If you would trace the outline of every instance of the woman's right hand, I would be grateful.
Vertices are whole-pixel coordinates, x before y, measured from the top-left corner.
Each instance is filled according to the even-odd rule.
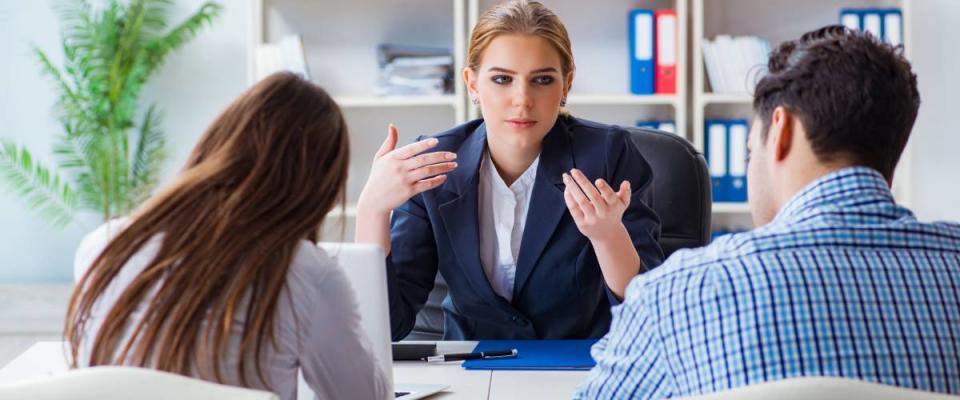
[[[397,128],[391,124],[388,128],[388,134],[374,158],[369,176],[358,201],[358,212],[372,212],[378,214],[387,214],[417,194],[438,187],[446,180],[445,174],[457,168],[456,153],[443,151],[423,153],[439,144],[437,138],[429,138],[397,148],[398,136]]]

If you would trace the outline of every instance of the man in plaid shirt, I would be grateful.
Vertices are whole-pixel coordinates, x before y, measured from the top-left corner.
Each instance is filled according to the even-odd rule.
[[[889,190],[894,170],[912,129],[920,102],[915,76],[900,49],[878,42],[874,37],[835,25],[804,34],[800,39],[781,44],[770,56],[769,73],[757,84],[753,106],[756,114],[749,137],[748,191],[755,231],[721,237],[705,248],[678,251],[661,266],[632,280],[623,303],[613,308],[612,330],[591,349],[597,364],[576,398],[657,398],[693,395],[799,376],[836,376],[943,393],[960,393],[960,224],[918,222],[909,210],[896,204]]]

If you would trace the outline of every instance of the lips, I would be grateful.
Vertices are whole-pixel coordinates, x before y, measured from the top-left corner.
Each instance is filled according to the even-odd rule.
[[[519,118],[514,119],[507,119],[507,123],[514,127],[523,128],[530,127],[536,124],[537,121],[529,119]]]

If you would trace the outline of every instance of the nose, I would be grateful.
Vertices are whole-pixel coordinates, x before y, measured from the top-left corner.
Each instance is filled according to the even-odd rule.
[[[530,85],[524,84],[519,85],[515,85],[514,90],[512,94],[512,106],[527,109],[531,108],[533,104],[532,91]]]

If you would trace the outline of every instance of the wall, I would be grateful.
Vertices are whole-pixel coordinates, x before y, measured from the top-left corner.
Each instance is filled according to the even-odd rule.
[[[162,180],[168,182],[185,160],[193,144],[206,126],[246,85],[246,44],[249,25],[249,12],[246,0],[221,1],[225,9],[220,18],[192,41],[168,58],[166,64],[152,80],[143,95],[144,105],[155,101],[164,113],[163,128],[167,135],[170,155],[163,171]],[[36,157],[49,166],[56,165],[51,150],[54,136],[62,132],[52,113],[55,98],[50,80],[40,75],[38,63],[31,51],[31,42],[49,53],[55,65],[61,64],[59,22],[51,1],[0,1],[0,52],[3,56],[0,71],[0,138],[27,145]],[[50,282],[71,280],[73,253],[84,233],[96,227],[98,222],[96,215],[84,215],[79,222],[63,230],[51,228],[27,207],[25,201],[13,195],[4,182],[0,184],[0,282]],[[202,0],[177,0],[170,21],[181,21],[203,4]]]
[[[922,102],[910,145],[914,147],[911,173],[912,207],[920,220],[943,220],[960,221],[960,126],[954,117],[960,109],[956,100],[960,90],[960,53],[956,49],[960,36],[960,26],[956,22],[960,16],[960,2],[953,0],[913,0],[913,44],[912,61],[916,73]]]
[[[913,204],[918,216],[925,220],[944,219],[960,221],[960,156],[960,130],[949,116],[956,107],[953,99],[960,91],[960,52],[947,49],[960,40],[960,25],[953,22],[960,14],[960,2],[953,0],[914,0],[913,63],[918,74],[923,103],[911,143],[914,148],[912,167]],[[224,13],[213,27],[171,57],[144,93],[144,99],[157,102],[165,113],[164,128],[170,143],[170,157],[164,169],[164,180],[168,181],[184,161],[192,145],[205,127],[227,103],[244,89],[246,82],[246,40],[250,28],[247,0],[226,0]],[[49,1],[0,1],[0,54],[4,54],[0,69],[0,137],[28,145],[38,158],[52,166],[51,139],[61,131],[52,116],[51,109],[55,100],[50,82],[39,74],[39,67],[28,46],[33,43],[50,52],[55,64],[60,63],[58,20]],[[6,186],[0,185],[0,282],[46,282],[65,281],[71,278],[73,252],[82,235],[97,225],[96,216],[84,216],[80,223],[63,230],[52,229],[30,212],[22,200],[9,193]],[[201,0],[178,0],[174,19],[179,21],[200,5]]]

